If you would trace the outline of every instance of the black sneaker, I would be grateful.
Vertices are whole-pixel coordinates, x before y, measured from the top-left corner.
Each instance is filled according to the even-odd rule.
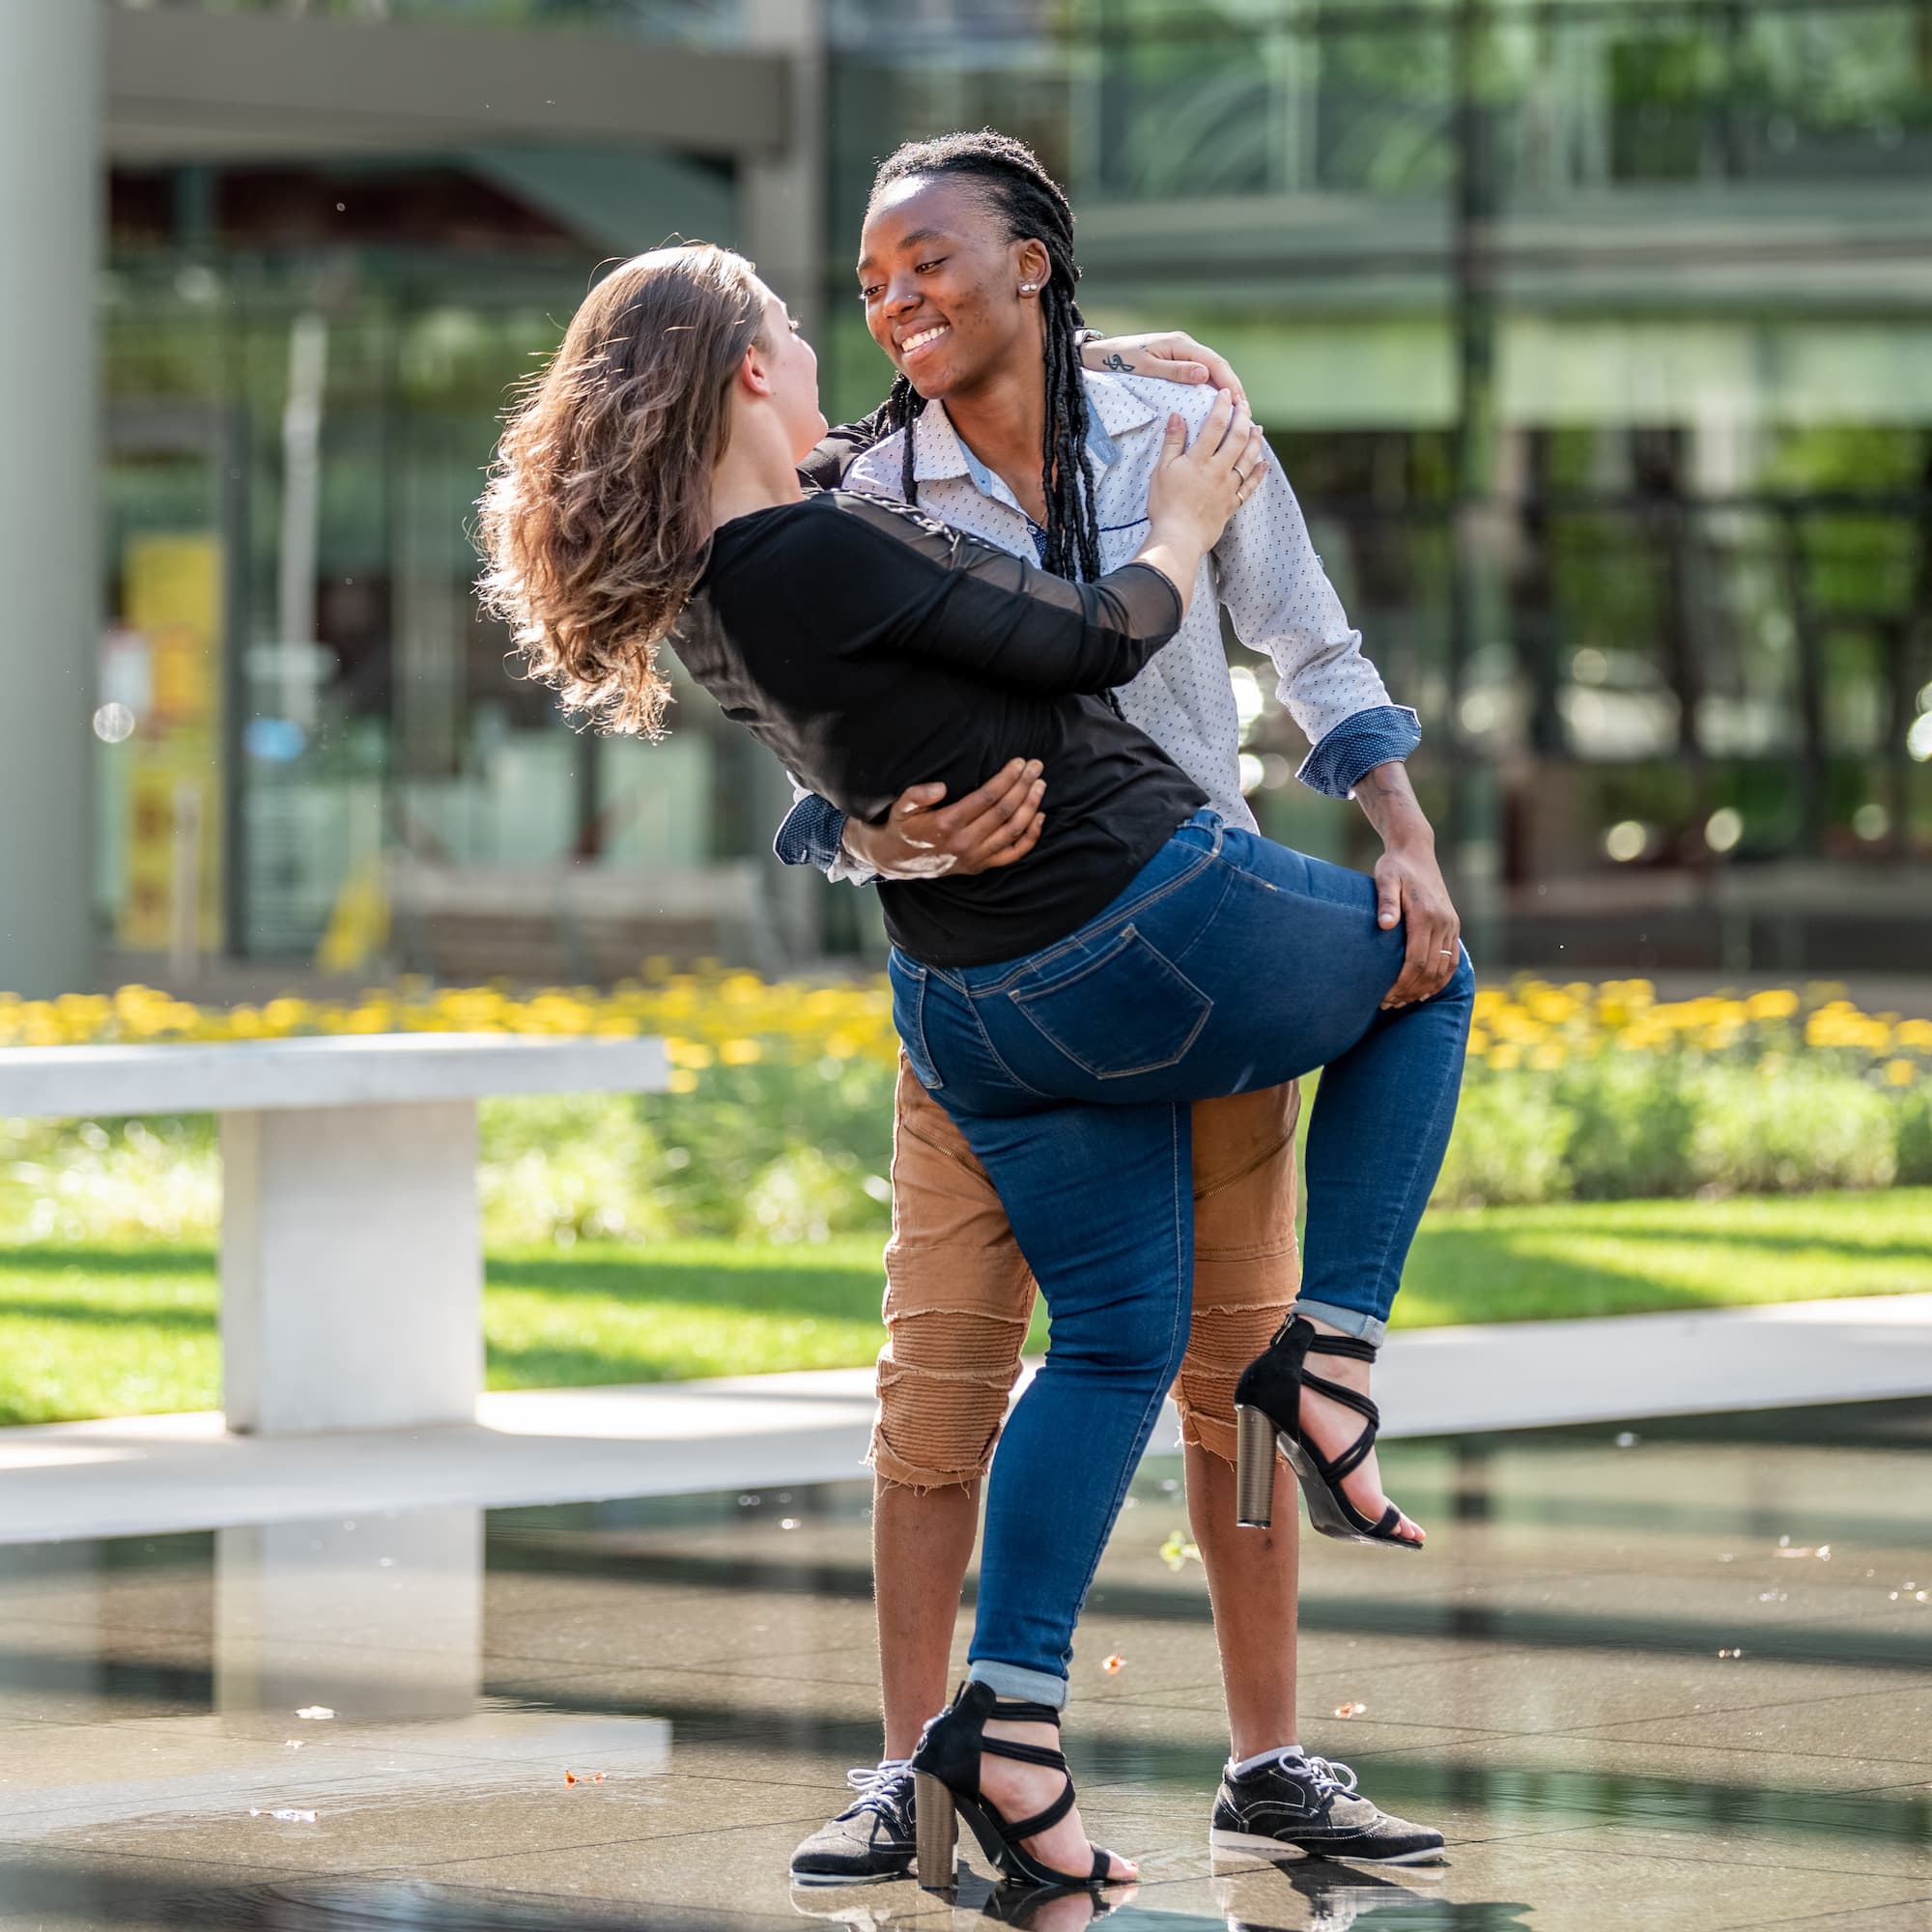
[[[1355,1774],[1347,1767],[1311,1755],[1290,1760],[1275,1760],[1242,1778],[1224,1774],[1212,1813],[1208,1844],[1216,1852],[1246,1854],[1264,1861],[1313,1856],[1402,1864],[1445,1863],[1442,1834],[1385,1813],[1355,1790]]]
[[[792,1883],[805,1886],[864,1884],[904,1877],[910,1873],[916,1851],[913,1806],[914,1779],[907,1760],[887,1760],[874,1767],[855,1767],[846,1774],[857,1798],[847,1808],[804,1841],[794,1854],[789,1870]]]

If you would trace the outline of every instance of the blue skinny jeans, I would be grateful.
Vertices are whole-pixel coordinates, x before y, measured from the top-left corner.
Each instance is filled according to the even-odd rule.
[[[895,1023],[916,1074],[947,1108],[988,1171],[1050,1310],[1049,1353],[1007,1424],[991,1469],[970,1673],[1004,1695],[1064,1705],[1074,1626],[1103,1548],[1186,1346],[1193,1242],[1189,1105],[1196,1100],[1267,1087],[1322,1068],[1309,1131],[1302,1303],[1352,1316],[1355,1331],[1379,1336],[1448,1141],[1459,1092],[1474,986],[1467,954],[1433,999],[1386,1013],[1379,1007],[1405,960],[1405,929],[1379,927],[1373,880],[1233,828],[1206,810],[1181,826],[1114,902],[1070,936],[1023,958],[968,969],[925,966],[895,951],[890,963]]]

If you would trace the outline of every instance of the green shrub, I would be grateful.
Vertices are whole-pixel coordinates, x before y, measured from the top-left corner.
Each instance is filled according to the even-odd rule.
[[[1611,1051],[1570,1065],[1558,1079],[1559,1103],[1572,1123],[1568,1143],[1573,1196],[1585,1200],[1671,1196],[1692,1188],[1689,1158],[1700,1112],[1694,1088],[1683,1078],[1685,1062],[1677,1056],[1654,1058]]]
[[[1690,1163],[1696,1186],[1742,1193],[1794,1192],[1827,1188],[1867,1188],[1890,1185],[1897,1174],[1898,1107],[1879,1089],[1858,1077],[1791,1062],[1782,1066],[1711,1066],[1696,1078],[1697,1115]]]
[[[1445,1205],[1531,1205],[1562,1197],[1568,1188],[1567,1153],[1576,1123],[1574,1115],[1556,1102],[1547,1076],[1495,1077],[1473,1068],[1464,1091],[1444,1166],[1433,1198]]]
[[[218,1227],[221,1194],[213,1118],[192,1116],[124,1120],[57,1122],[0,1120],[0,1194],[14,1212],[10,1216],[30,1239],[139,1238],[205,1242],[213,1239]]]
[[[1896,1180],[1899,1185],[1932,1185],[1932,1090],[1921,1087],[1901,1099],[1896,1145]]]
[[[641,1096],[633,1105],[664,1150],[659,1195],[679,1232],[729,1236],[756,1227],[758,1210],[749,1206],[755,1191],[776,1217],[771,1225],[790,1224],[791,1208],[781,1212],[775,1205],[789,1188],[800,1203],[810,1198],[822,1205],[832,1230],[886,1227],[896,1067],[868,1060],[825,1059],[798,1064],[765,1063],[707,1069],[695,1094]],[[819,1156],[836,1171],[836,1179],[816,1174],[805,1154]],[[834,1208],[828,1188],[840,1194]],[[800,1208],[814,1226],[818,1216]]]
[[[487,1100],[482,1107],[479,1184],[486,1233],[493,1240],[519,1243],[553,1240],[566,1244],[585,1236],[641,1239],[669,1234],[675,1224],[663,1197],[664,1151],[628,1095],[563,1096]]]
[[[887,1216],[891,1189],[882,1177],[862,1174],[860,1161],[848,1149],[828,1152],[812,1147],[801,1147],[778,1156],[753,1182],[745,1198],[737,1231],[743,1238],[786,1243],[826,1240],[835,1235],[856,1233],[882,1226]]]

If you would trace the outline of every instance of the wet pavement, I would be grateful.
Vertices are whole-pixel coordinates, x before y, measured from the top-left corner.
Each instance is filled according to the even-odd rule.
[[[1008,1912],[973,1862],[954,1899],[892,1885],[794,1894],[784,1877],[791,1846],[845,1800],[844,1770],[877,1755],[866,1485],[489,1512],[450,1509],[182,1535],[0,1547],[0,1926],[330,1928],[792,1926],[815,1917],[856,1927],[962,1932]],[[1143,1863],[1144,1882],[1109,1932],[1375,1927],[1932,1928],[1932,1403],[1392,1444],[1383,1457],[1389,1487],[1433,1531],[1420,1560],[1306,1540],[1301,1703],[1309,1747],[1353,1766],[1371,1796],[1448,1833],[1447,1868],[1382,1872],[1330,1862],[1214,1868],[1205,1832],[1225,1738],[1202,1570],[1188,1557],[1174,1459],[1150,1459],[1096,1584],[1083,1630],[1067,1737],[1091,1828]],[[1081,1932],[1091,1909],[1075,1898],[1035,1912],[1038,1932]]]

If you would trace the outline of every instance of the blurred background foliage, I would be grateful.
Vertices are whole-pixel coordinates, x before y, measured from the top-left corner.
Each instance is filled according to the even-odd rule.
[[[284,999],[262,1009],[204,1009],[135,987],[110,999],[0,1004],[0,1041],[248,1037],[300,1034],[454,1029],[668,1037],[673,1091],[657,1095],[491,1100],[483,1106],[483,1200],[491,1238],[515,1243],[714,1236],[751,1242],[810,1243],[888,1226],[895,1046],[884,981],[817,986],[733,973],[516,996],[495,988],[371,994],[353,1006]],[[1555,984],[1528,980],[1480,992],[1461,1112],[1435,1202],[1463,1207],[1932,1185],[1932,1021],[1864,1013],[1827,987],[1661,1002],[1646,981]],[[213,1125],[205,1119],[0,1123],[0,1183],[32,1199],[23,1226],[36,1238],[146,1232],[169,1237],[212,1238],[220,1198]]]

